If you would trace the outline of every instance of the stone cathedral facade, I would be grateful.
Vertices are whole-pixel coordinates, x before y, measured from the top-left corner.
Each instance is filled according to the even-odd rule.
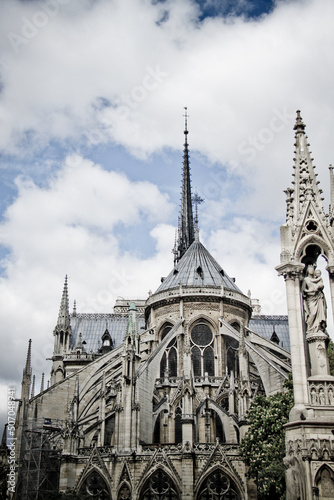
[[[270,395],[281,391],[292,367],[295,403],[286,431],[287,500],[304,500],[334,498],[334,377],[330,377],[327,352],[326,307],[322,278],[317,269],[317,258],[322,255],[327,261],[333,302],[334,298],[334,177],[331,169],[331,189],[332,203],[329,216],[324,213],[321,196],[308,149],[303,123],[298,112],[295,128],[296,144],[294,175],[294,189],[287,189],[287,222],[281,227],[282,245],[281,262],[277,269],[287,283],[288,316],[263,316],[250,296],[239,289],[236,283],[201,243],[197,223],[197,209],[193,212],[186,121],[182,177],[182,191],[178,232],[174,249],[174,265],[156,291],[143,300],[118,300],[113,310],[100,315],[78,312],[75,306],[70,314],[67,278],[64,285],[57,322],[53,332],[54,344],[50,384],[36,395],[32,378],[30,341],[22,382],[22,392],[17,415],[16,430],[19,459],[16,499],[46,499],[49,492],[74,488],[82,498],[124,500],[196,500],[212,499],[248,500],[257,498],[256,487],[246,476],[246,468],[240,456],[239,445],[247,430],[246,413],[256,394]]]

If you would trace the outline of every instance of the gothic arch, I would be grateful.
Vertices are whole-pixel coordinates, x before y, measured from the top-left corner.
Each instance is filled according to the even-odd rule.
[[[320,251],[319,255],[323,256],[326,261],[328,261],[328,256],[330,255],[331,249],[321,236],[315,235],[309,235],[302,239],[299,243],[295,250],[296,259],[301,262],[307,248],[312,245],[318,246]]]
[[[94,465],[88,469],[81,479],[78,485],[78,492],[85,493],[90,497],[95,500],[108,500],[112,499],[109,485],[108,480],[100,469]]]
[[[196,412],[196,428],[198,432],[199,426],[199,420],[204,409],[204,405],[207,403],[208,409],[213,410],[217,414],[221,421],[223,428],[226,440],[226,442],[231,443],[238,443],[238,437],[234,424],[233,426],[230,419],[233,418],[227,414],[225,410],[220,407],[215,401],[209,399],[206,401],[204,401],[197,407]]]
[[[163,323],[159,326],[158,331],[158,338],[160,342],[162,339],[162,335],[166,327],[174,328],[174,322],[170,320],[165,320],[167,321],[163,321]]]
[[[229,321],[230,326],[235,329],[238,333],[240,333],[241,325],[240,321],[236,319],[233,319]]]
[[[132,497],[133,486],[132,483],[129,470],[127,463],[124,463],[124,467],[123,465],[122,471],[119,478],[117,492],[117,500],[130,500]]]
[[[210,376],[215,376],[217,369],[216,357],[215,355],[217,350],[216,341],[216,328],[212,320],[208,320],[205,315],[201,315],[194,319],[189,325],[189,339],[190,343],[193,372],[195,377],[204,377],[206,372]]]
[[[318,469],[315,479],[315,485],[318,489],[319,493],[319,498],[330,498],[333,493],[334,477],[334,472],[330,466],[325,464]]]
[[[188,328],[189,332],[193,329],[196,324],[201,322],[208,323],[210,327],[213,331],[214,335],[218,334],[218,327],[216,323],[217,322],[214,322],[212,318],[205,314],[201,313],[191,318],[188,323]]]
[[[210,498],[215,498],[215,500],[244,500],[243,488],[238,477],[232,476],[230,472],[220,465],[216,465],[212,467],[204,474],[196,488],[195,500],[206,500]]]
[[[172,471],[166,469],[162,464],[158,464],[142,481],[138,489],[140,492],[138,496],[141,500],[149,500],[153,498],[157,500],[181,500],[181,489],[176,477],[172,473]]]

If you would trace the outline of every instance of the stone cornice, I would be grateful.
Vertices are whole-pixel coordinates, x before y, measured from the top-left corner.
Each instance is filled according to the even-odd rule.
[[[290,261],[290,262],[283,263],[279,265],[275,268],[278,273],[278,274],[283,276],[285,280],[290,279],[299,279],[303,271],[305,266],[302,263],[294,261]]]

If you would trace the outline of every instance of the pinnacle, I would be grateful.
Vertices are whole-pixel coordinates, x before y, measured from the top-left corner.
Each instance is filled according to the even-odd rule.
[[[305,125],[302,120],[300,113],[300,110],[297,110],[297,114],[296,123],[294,127],[294,130],[296,131],[296,135],[298,133],[304,133]]]

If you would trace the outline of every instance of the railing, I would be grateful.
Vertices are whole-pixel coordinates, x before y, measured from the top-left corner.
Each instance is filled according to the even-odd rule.
[[[177,287],[151,295],[147,300],[146,305],[148,306],[160,300],[176,297],[182,298],[193,295],[214,296],[221,298],[230,298],[251,306],[251,302],[248,297],[238,292],[230,290],[226,288],[218,287],[198,287],[186,286],[184,287]]]

